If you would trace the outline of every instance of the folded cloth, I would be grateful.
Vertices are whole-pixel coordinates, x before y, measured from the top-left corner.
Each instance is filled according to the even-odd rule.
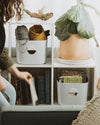
[[[100,125],[100,87],[99,87],[96,95],[88,102],[87,102],[85,106],[82,110],[78,115],[77,119],[72,122],[72,125]]]
[[[19,40],[29,40],[29,36],[27,27],[24,25],[20,26],[17,26],[16,30],[15,31],[16,39]]]
[[[30,26],[29,32],[29,36],[30,40],[46,40],[46,37],[45,32],[42,26],[40,25],[35,25],[31,27]]]

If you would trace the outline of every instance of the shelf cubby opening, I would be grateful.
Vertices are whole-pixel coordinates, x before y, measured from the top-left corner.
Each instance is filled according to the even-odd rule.
[[[51,68],[19,68],[20,71],[27,71],[32,74],[32,75],[34,79],[35,86],[38,98],[38,102],[37,100],[36,105],[51,105]],[[31,97],[30,88],[29,86],[25,81],[17,79],[12,76],[11,78],[11,82],[14,87],[15,87],[17,95],[16,100],[16,105],[30,105],[28,106],[32,105],[32,101]]]
[[[60,75],[62,71],[69,70],[83,71],[86,73],[86,76],[88,80],[88,87],[87,100],[88,101],[93,97],[94,93],[94,77],[95,73],[94,68],[55,68],[54,71],[54,103],[57,104],[58,104],[58,100],[57,89],[57,84],[58,76],[60,76],[59,73]]]

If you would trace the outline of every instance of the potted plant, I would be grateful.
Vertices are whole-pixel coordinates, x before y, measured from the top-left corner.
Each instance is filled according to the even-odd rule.
[[[99,46],[99,45],[95,37],[94,27],[91,20],[90,16],[87,10],[86,9],[87,7],[91,7],[95,12],[99,14],[95,8],[90,5],[85,4],[83,1],[84,0],[77,0],[77,4],[76,5],[71,7],[71,9],[70,9],[56,21],[55,26],[56,31],[55,34],[58,38],[60,41],[60,57],[61,59],[70,60],[86,60],[90,58],[89,55],[89,39],[93,37],[96,42],[97,46]]]

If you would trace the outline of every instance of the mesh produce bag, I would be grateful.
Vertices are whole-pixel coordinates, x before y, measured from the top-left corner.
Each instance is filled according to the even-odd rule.
[[[29,36],[30,40],[46,40],[46,36],[43,28],[41,25],[35,25],[31,27],[30,26],[29,32]]]

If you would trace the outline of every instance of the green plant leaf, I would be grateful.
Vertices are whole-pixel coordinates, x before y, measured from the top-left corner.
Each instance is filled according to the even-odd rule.
[[[87,11],[84,9],[84,11],[82,12],[84,12],[82,16],[82,19],[79,23],[77,27],[78,34],[82,37],[89,39],[90,38],[94,36],[95,35],[94,32],[94,28],[89,15]]]
[[[74,6],[70,9],[67,11],[67,18],[73,22],[75,23],[79,23],[82,18],[83,9],[81,8],[83,8],[81,4],[77,4],[79,5]]]
[[[73,34],[77,34],[77,24],[72,22],[73,21],[71,21],[67,19],[66,19],[64,23],[61,22],[63,21],[59,22],[59,26],[57,22],[56,23],[56,27],[55,30],[56,28],[55,36],[57,36],[59,40],[63,41],[67,39]]]
[[[54,24],[56,24],[56,28],[54,29],[56,29],[55,36],[57,36],[59,40],[63,41],[69,38],[71,35],[68,31],[68,28],[71,22],[67,19],[65,20],[64,21],[62,17],[62,20],[60,17],[60,22],[58,18],[57,22]],[[63,22],[63,23],[62,24],[62,22]]]
[[[63,41],[69,38],[72,34],[67,31],[65,27],[65,29],[62,28],[62,29],[58,27],[56,27],[56,30],[55,37],[56,35],[58,39],[62,41]]]
[[[80,36],[88,39],[94,37],[92,38],[96,38],[93,36],[95,36],[94,29],[91,19],[88,13],[85,8],[85,7],[89,7],[87,6],[92,7],[88,5],[84,5],[86,4],[82,3],[82,0],[78,0],[78,4],[67,11],[68,12],[64,14],[56,21],[55,26],[56,24],[56,30],[55,34],[58,38],[58,39],[63,41],[67,39],[73,34],[79,34]],[[95,40],[96,42],[97,44],[97,40]],[[97,45],[98,47],[98,44]]]
[[[59,26],[64,24],[67,23],[68,19],[67,21],[67,13],[63,14],[55,23],[56,26]]]

